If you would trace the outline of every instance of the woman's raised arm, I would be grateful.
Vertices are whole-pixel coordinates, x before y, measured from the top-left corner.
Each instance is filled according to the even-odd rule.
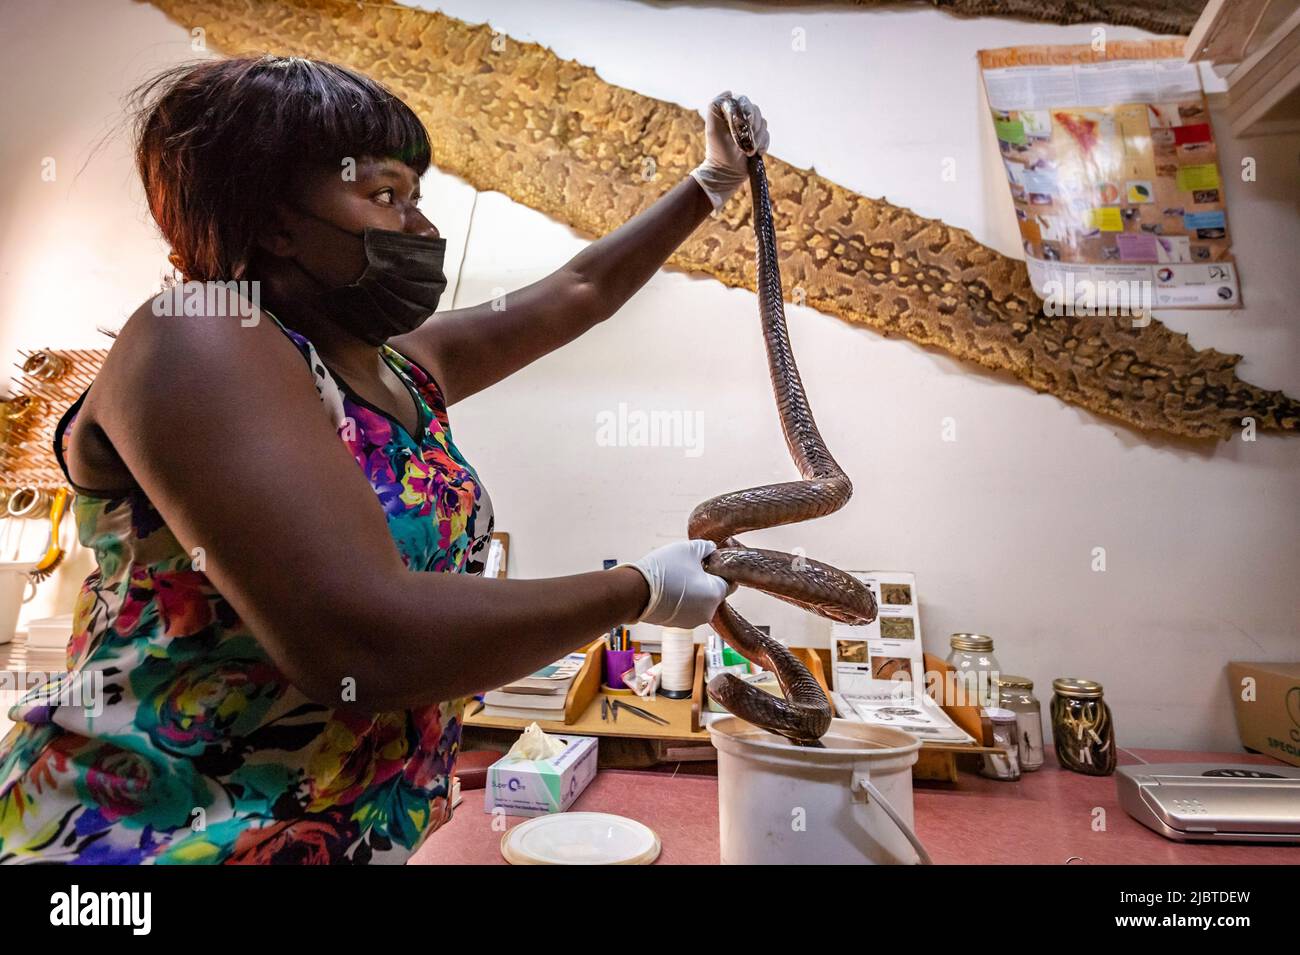
[[[656,272],[710,213],[720,208],[747,178],[747,160],[733,138],[720,103],[732,94],[729,89],[713,99],[706,116],[706,154],[703,162],[649,207],[580,252],[556,272],[497,301],[436,314],[415,330],[391,340],[392,345],[429,367],[439,381],[448,406],[491,385],[572,340],[615,313]],[[760,110],[742,95],[737,99],[751,126],[758,153],[765,153],[771,139]]]
[[[687,177],[652,206],[591,245],[557,271],[529,285],[505,294],[504,299],[435,314],[416,330],[389,340],[391,345],[429,367],[441,386],[448,406],[499,381],[576,338],[612,315],[643,285],[713,209],[707,196],[692,178]]]

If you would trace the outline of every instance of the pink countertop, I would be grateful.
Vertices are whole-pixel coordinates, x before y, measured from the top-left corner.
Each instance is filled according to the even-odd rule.
[[[999,782],[963,772],[958,784],[917,783],[914,792],[916,832],[937,864],[1062,864],[1076,856],[1075,864],[1300,864],[1300,846],[1177,843],[1159,836],[1130,817],[1118,804],[1114,777],[1089,777],[1059,769],[1049,748],[1048,765],[1014,783]],[[600,811],[620,814],[641,821],[659,833],[663,848],[658,864],[718,864],[717,779],[707,776],[603,769],[572,807],[576,811]],[[431,836],[411,860],[412,864],[505,864],[498,851],[502,833],[492,829],[492,816],[482,811],[483,790],[467,791],[452,820]],[[1121,764],[1144,762],[1211,762],[1280,764],[1270,758],[1242,753],[1200,753],[1140,749],[1121,753]],[[1093,831],[1095,807],[1105,809],[1105,831]],[[510,826],[526,820],[510,816]]]

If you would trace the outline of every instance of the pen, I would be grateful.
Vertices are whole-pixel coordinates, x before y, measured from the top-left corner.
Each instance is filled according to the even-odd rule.
[[[606,635],[606,643],[608,648],[612,651],[616,651],[624,649],[621,644],[621,636],[620,632],[623,628],[620,626],[614,626]],[[602,563],[602,569],[607,570],[617,567],[617,559],[613,558],[605,558]]]

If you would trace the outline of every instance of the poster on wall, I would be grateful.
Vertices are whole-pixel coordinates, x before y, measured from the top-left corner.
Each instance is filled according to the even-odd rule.
[[[1025,46],[980,51],[980,62],[996,140],[1010,189],[1032,284],[1044,302],[1149,312],[1151,308],[1239,308],[1241,303],[1217,148],[1197,64],[1184,62],[1181,39],[1127,42],[1111,41],[1100,52],[1091,46]]]

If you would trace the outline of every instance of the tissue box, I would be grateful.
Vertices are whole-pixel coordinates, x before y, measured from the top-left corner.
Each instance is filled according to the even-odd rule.
[[[1244,746],[1293,765],[1300,766],[1300,662],[1278,663],[1230,662],[1228,667],[1239,735]]]
[[[484,807],[488,814],[500,808],[506,815],[533,816],[565,811],[585,789],[597,772],[597,742],[596,738],[555,735],[567,745],[556,757],[544,760],[529,760],[504,757],[488,767]]]

